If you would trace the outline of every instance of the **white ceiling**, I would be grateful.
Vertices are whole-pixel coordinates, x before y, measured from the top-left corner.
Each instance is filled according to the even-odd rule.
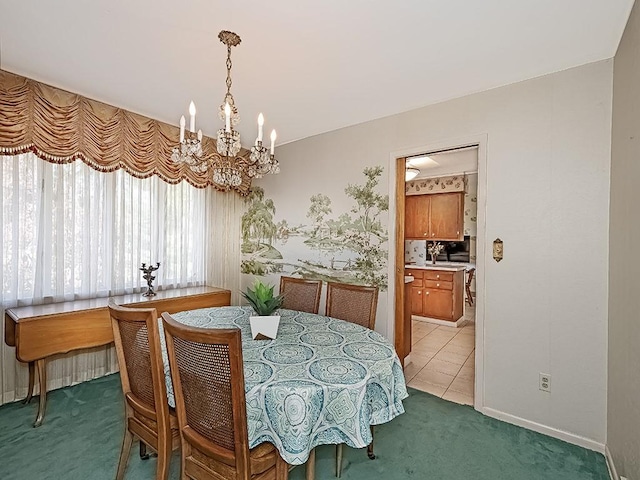
[[[280,0],[274,1],[220,0],[0,0],[0,67],[78,93],[176,125],[193,98],[198,109],[198,127],[211,137],[222,125],[216,114],[224,93],[226,47],[216,37],[223,28],[237,32],[243,40],[233,51],[233,92],[242,120],[240,128],[244,145],[251,144],[256,135],[255,120],[260,111],[265,112],[265,138],[273,127],[278,130],[279,143],[287,142],[613,56],[634,0],[384,0]]]
[[[413,179],[417,180],[427,178],[447,175],[477,172],[478,168],[478,147],[470,147],[468,148],[458,149],[407,158],[407,166],[418,168],[421,172]]]

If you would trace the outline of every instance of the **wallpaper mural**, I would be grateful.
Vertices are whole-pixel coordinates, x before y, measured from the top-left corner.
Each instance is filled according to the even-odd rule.
[[[286,219],[276,218],[276,206],[260,187],[254,187],[247,199],[247,209],[242,218],[242,273],[264,276],[282,274],[354,284],[375,285],[384,291],[387,287],[387,265],[388,233],[381,220],[386,217],[389,207],[389,195],[382,195],[379,183],[383,170],[381,166],[364,168],[362,183],[348,185],[343,189],[351,205],[347,211],[336,210],[330,197],[320,192],[310,195],[306,209],[306,223],[293,225]]]

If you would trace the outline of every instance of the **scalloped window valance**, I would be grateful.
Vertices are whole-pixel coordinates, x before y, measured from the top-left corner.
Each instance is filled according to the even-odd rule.
[[[174,184],[184,180],[198,188],[204,188],[210,185],[220,190],[213,182],[210,174],[193,172],[186,164],[176,165],[170,159],[172,148],[179,143],[179,128],[170,125],[8,72],[0,70],[0,154],[9,155],[32,152],[45,161],[56,163],[67,163],[79,159],[96,170],[110,172],[121,168],[137,178],[145,178],[155,174],[165,182]],[[211,159],[219,155],[216,150],[215,140],[209,137],[203,137],[203,154]],[[251,179],[245,176],[241,185],[234,190],[246,196],[251,185]]]

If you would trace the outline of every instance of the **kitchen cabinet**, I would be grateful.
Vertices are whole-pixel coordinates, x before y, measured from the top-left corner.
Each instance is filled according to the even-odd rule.
[[[424,239],[428,238],[429,227],[430,195],[412,195],[405,197],[405,238],[414,239]]]
[[[464,192],[459,192],[449,193],[418,195],[405,196],[405,239],[452,240],[459,240],[463,239]]]
[[[411,313],[415,315],[433,318],[455,322],[462,317],[464,304],[464,270],[450,271],[431,269],[406,269],[405,274],[414,277],[411,290]]]
[[[464,201],[464,192],[456,192],[431,195],[430,204],[430,228],[431,238],[438,240],[461,240],[463,237]]]
[[[411,287],[410,295],[411,301],[411,315],[422,315],[423,307],[423,271],[418,269],[411,269],[413,270],[405,269],[405,275],[414,277],[414,281],[410,283]]]

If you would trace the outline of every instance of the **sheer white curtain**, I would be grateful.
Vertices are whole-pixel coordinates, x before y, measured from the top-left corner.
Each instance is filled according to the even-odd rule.
[[[206,214],[207,234],[208,239],[206,252],[207,264],[206,280],[208,285],[221,287],[231,290],[231,305],[240,305],[241,275],[241,218],[246,208],[244,198],[235,193],[227,193],[218,191],[212,188],[207,188],[207,210]]]
[[[242,202],[236,194],[225,194],[208,189],[197,189],[184,182],[177,185],[167,184],[154,176],[141,181],[121,171],[110,173],[98,172],[78,161],[65,166],[42,161],[31,154],[0,157],[0,217],[2,226],[0,275],[2,314],[4,320],[4,308],[44,302],[113,295],[142,291],[146,285],[139,270],[141,263],[161,263],[154,283],[159,289],[209,284],[237,290],[239,286],[239,227]],[[118,370],[112,346],[66,355],[48,362],[49,390]],[[14,349],[6,346],[3,337],[0,349],[0,405],[26,395],[27,375],[25,366],[16,361]]]

